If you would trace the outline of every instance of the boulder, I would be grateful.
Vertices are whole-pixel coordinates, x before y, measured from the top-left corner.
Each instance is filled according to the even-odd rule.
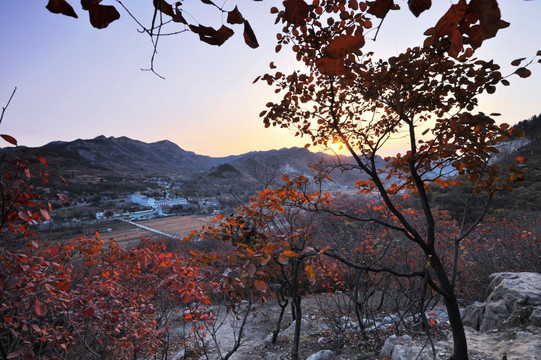
[[[485,309],[485,304],[477,301],[475,301],[472,305],[468,306],[463,313],[462,318],[464,326],[469,326],[475,330],[479,330],[480,326],[480,322],[483,316]]]
[[[516,273],[505,272],[490,275],[491,280],[486,301],[483,303],[476,302],[465,310],[463,317],[464,324],[480,331],[489,331],[489,330],[531,326],[536,327],[541,326],[541,274],[532,272]]]
[[[306,359],[308,360],[335,360],[337,359],[335,354],[330,350],[322,350],[318,352],[311,355]]]
[[[397,360],[412,360],[418,357],[419,353],[419,349],[414,343],[410,335],[405,335],[398,337],[396,335],[392,335],[386,340],[382,349],[380,353],[380,358],[384,359]]]

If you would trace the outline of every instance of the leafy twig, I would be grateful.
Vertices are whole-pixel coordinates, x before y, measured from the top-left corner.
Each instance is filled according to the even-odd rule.
[[[2,107],[2,112],[0,116],[0,123],[2,122],[4,115],[4,114],[10,103],[17,89],[17,87],[15,87],[8,101],[4,107]]]

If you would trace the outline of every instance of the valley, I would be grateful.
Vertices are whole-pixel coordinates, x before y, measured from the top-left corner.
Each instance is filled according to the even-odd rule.
[[[65,227],[58,229],[49,229],[44,226],[40,232],[40,239],[46,242],[62,239],[70,239],[75,236],[82,235],[87,235],[91,236],[98,232],[102,240],[109,240],[113,239],[118,243],[121,248],[129,248],[137,246],[140,242],[141,238],[150,238],[160,241],[164,241],[173,246],[175,242],[182,242],[184,237],[188,236],[192,230],[198,230],[203,226],[207,225],[211,222],[212,216],[204,215],[189,215],[185,216],[172,216],[140,221],[135,223],[123,220],[106,220],[83,224],[77,227]],[[162,232],[171,236],[167,236],[161,235],[157,232]],[[157,231],[146,230],[144,227]]]

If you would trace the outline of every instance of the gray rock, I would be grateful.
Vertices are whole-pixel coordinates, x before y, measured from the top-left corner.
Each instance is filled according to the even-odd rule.
[[[303,318],[302,320],[301,318],[301,335],[309,335],[313,334],[315,330],[313,324]],[[289,327],[281,332],[280,336],[293,336],[295,332],[295,321],[293,321]]]
[[[380,358],[387,358],[391,360],[406,360],[411,358],[411,356],[415,350],[414,345],[412,338],[408,335],[398,337],[395,335],[393,335],[386,340],[382,349],[380,353]]]
[[[470,326],[475,329],[483,332],[498,329],[530,326],[541,327],[541,274],[532,272],[516,273],[505,272],[490,275],[492,280],[489,289],[489,293],[484,303],[476,303],[466,309],[463,318],[465,325]]]
[[[541,327],[541,307],[536,307],[532,312],[532,313],[529,318],[530,324],[531,325],[537,327]]]
[[[485,305],[483,303],[476,301],[473,305],[468,306],[464,312],[463,317],[463,322],[465,326],[469,326],[475,330],[479,330],[481,320],[484,314],[485,309]]]
[[[308,360],[335,360],[337,359],[335,354],[330,350],[322,350],[318,352],[311,355],[306,359]]]

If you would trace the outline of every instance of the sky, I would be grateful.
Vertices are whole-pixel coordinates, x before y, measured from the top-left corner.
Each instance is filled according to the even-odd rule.
[[[92,28],[78,0],[68,0],[79,15],[78,19],[50,13],[46,8],[47,0],[1,0],[0,8],[0,105],[4,107],[15,86],[17,91],[0,124],[0,133],[14,136],[21,145],[33,147],[59,140],[89,139],[100,135],[120,137],[125,136],[146,142],[170,140],[186,150],[209,156],[224,156],[294,146],[303,146],[309,141],[295,137],[290,130],[273,128],[265,129],[259,115],[267,102],[277,99],[273,89],[262,82],[251,84],[257,76],[266,73],[272,60],[281,68],[291,69],[296,65],[291,51],[274,52],[277,28],[269,11],[279,0],[250,1],[238,0],[239,9],[250,22],[260,43],[260,48],[252,49],[245,45],[242,36],[242,26],[234,24],[235,35],[219,48],[200,42],[196,35],[189,32],[161,39],[155,61],[155,70],[166,79],[140,69],[149,67],[152,49],[149,37],[138,32],[138,26],[118,5],[116,1],[104,0],[102,4],[116,5],[121,15],[119,20],[100,30]],[[499,0],[503,18],[512,24],[499,32],[496,38],[487,40],[477,52],[479,58],[492,59],[501,65],[504,75],[515,70],[509,63],[514,59],[522,57],[532,58],[541,47],[541,1]],[[434,25],[451,4],[449,0],[435,0],[433,8],[416,19],[407,9],[407,1],[399,1],[404,10],[390,13],[375,41],[368,41],[366,48],[385,58],[422,43],[424,30]],[[541,112],[541,64],[533,64],[533,75],[527,79],[511,78],[511,86],[498,88],[496,94],[481,97],[479,110],[489,113],[501,113],[500,121],[512,124]],[[220,27],[222,16],[207,5],[202,4],[189,10],[202,24]],[[145,23],[150,23],[152,11],[149,1],[127,1],[136,16]],[[226,0],[226,7],[234,6],[235,2]],[[188,6],[198,2],[183,2]]]

